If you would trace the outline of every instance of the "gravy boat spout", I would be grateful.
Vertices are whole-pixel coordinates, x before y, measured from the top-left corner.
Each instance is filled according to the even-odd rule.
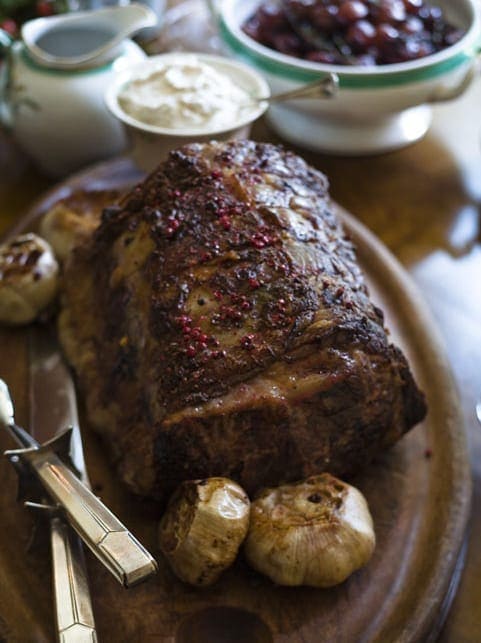
[[[158,18],[151,9],[139,3],[133,3],[128,5],[109,7],[93,11],[78,12],[35,19],[24,24],[21,33],[24,44],[32,58],[40,65],[61,69],[73,69],[102,63],[114,57],[116,48],[124,39],[143,28],[156,26]]]

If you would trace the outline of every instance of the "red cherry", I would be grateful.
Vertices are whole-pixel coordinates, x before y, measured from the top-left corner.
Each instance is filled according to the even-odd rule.
[[[390,25],[385,23],[383,23],[377,28],[376,37],[377,42],[380,46],[386,43],[396,41],[399,37],[399,31]]]
[[[317,51],[310,51],[306,56],[307,60],[309,60],[313,62],[317,62],[327,64],[336,64],[339,62],[337,59],[335,54],[329,52]]]
[[[353,58],[353,64],[355,64],[359,66],[367,66],[365,67],[373,66],[376,64],[376,60],[374,55],[372,54],[364,54]]]
[[[444,41],[446,46],[450,46],[456,43],[457,42],[464,36],[465,32],[459,29],[451,29],[445,36]]]
[[[261,28],[259,20],[257,17],[249,19],[244,25],[243,30],[247,35],[255,40],[261,40]],[[219,177],[214,177],[217,178]]]
[[[423,5],[423,0],[404,0],[404,5],[407,11],[412,14],[416,14],[418,11]]]
[[[378,22],[387,23],[391,24],[404,21],[406,17],[406,10],[402,0],[384,0],[380,5],[378,13]]]
[[[428,56],[434,53],[435,50],[432,44],[428,42],[421,42],[420,44],[419,42],[418,57],[420,58]]]
[[[314,27],[322,31],[327,32],[332,31],[336,24],[336,18],[338,11],[337,7],[316,6],[312,11],[310,16],[310,20]]]
[[[17,25],[15,21],[9,18],[6,19],[0,23],[0,29],[2,29],[12,36],[16,36],[18,29]]]
[[[52,15],[54,12],[53,4],[47,0],[39,0],[36,5],[36,11],[39,16],[46,17]]]
[[[309,19],[309,14],[311,10],[317,8],[317,2],[314,0],[307,2],[304,0],[288,0],[287,4],[289,11],[296,19],[301,20]]]
[[[359,20],[349,27],[346,36],[346,41],[350,46],[359,50],[364,50],[375,41],[376,33],[376,29],[374,25],[368,21],[364,20]]]
[[[260,14],[263,20],[263,27],[272,30],[278,29],[283,27],[285,23],[285,19],[284,15],[279,7],[274,3],[267,3],[260,8]]]
[[[422,21],[418,18],[414,16],[410,16],[403,25],[401,29],[404,33],[409,34],[418,34],[423,31],[424,25]]]
[[[352,23],[358,20],[365,18],[369,12],[367,6],[362,2],[358,0],[348,0],[340,5],[338,13],[338,18],[340,22],[345,23]]]
[[[272,41],[276,49],[282,53],[293,54],[295,55],[301,47],[301,42],[297,34],[291,33],[279,33],[281,34],[276,34],[272,37]]]
[[[428,27],[432,27],[435,23],[442,20],[443,16],[442,9],[439,7],[424,7],[419,11],[419,16],[425,23]]]

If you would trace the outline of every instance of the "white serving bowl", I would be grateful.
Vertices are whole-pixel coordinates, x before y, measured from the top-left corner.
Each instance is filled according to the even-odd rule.
[[[261,0],[219,0],[215,10],[221,37],[228,51],[265,75],[273,93],[288,91],[328,73],[336,73],[339,78],[339,92],[330,100],[296,100],[270,107],[267,117],[274,129],[285,139],[306,148],[330,153],[347,154],[377,153],[398,148],[418,140],[427,132],[431,121],[430,103],[455,97],[462,92],[472,74],[476,55],[481,49],[481,3],[477,0],[437,0],[436,4],[442,7],[448,20],[453,24],[467,30],[462,39],[450,47],[431,55],[414,61],[378,66],[357,66],[331,65],[307,61],[277,52],[256,42],[242,31],[242,23],[261,5]]]
[[[267,108],[267,101],[260,102],[229,127],[221,129],[206,129],[201,132],[197,129],[175,129],[156,126],[139,121],[124,111],[118,101],[119,94],[128,82],[141,74],[145,74],[151,66],[153,72],[160,63],[165,63],[194,55],[199,61],[210,65],[218,71],[228,75],[235,84],[253,97],[257,98],[269,96],[269,87],[264,77],[253,69],[241,63],[226,57],[199,53],[175,52],[151,57],[139,64],[134,65],[119,73],[105,91],[105,100],[110,112],[122,122],[125,127],[131,143],[131,155],[138,168],[151,172],[168,154],[172,150],[188,143],[216,140],[223,141],[248,137],[253,122],[263,114]]]

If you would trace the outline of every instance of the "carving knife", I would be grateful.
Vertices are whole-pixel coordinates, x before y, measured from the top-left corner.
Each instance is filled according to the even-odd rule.
[[[38,478],[52,500],[61,508],[69,522],[85,543],[97,557],[124,586],[128,587],[144,580],[157,571],[157,563],[150,554],[103,503],[99,500],[59,456],[71,434],[72,456],[77,468],[84,471],[80,432],[76,412],[74,387],[69,372],[60,355],[54,333],[49,328],[38,325],[30,329],[31,390],[39,417],[35,421],[37,438],[51,438],[41,446],[38,441],[11,420],[8,426],[11,433],[24,448],[6,453],[11,458],[20,458]],[[59,435],[57,430],[66,424],[72,429]]]
[[[62,430],[69,425],[73,427],[70,448],[70,458],[84,484],[90,486],[85,464],[79,426],[74,387],[70,377],[65,377],[64,367],[59,354],[52,356],[51,337],[44,338],[44,344],[37,328],[32,329],[29,336],[30,347],[29,396],[30,434],[42,444],[52,437],[51,430]],[[50,535],[52,558],[52,574],[57,633],[59,643],[97,643],[97,638],[82,541],[60,515],[54,515],[50,520]],[[50,374],[45,374],[45,360],[49,359],[50,352]]]
[[[24,504],[50,514],[50,530],[52,554],[52,564],[56,622],[56,637],[59,643],[96,643],[97,639],[81,543],[78,538],[61,518],[57,508],[50,505],[44,490],[25,465],[15,451],[9,458],[19,474],[19,500],[29,495],[40,502],[29,501]],[[6,383],[0,378],[0,423],[8,428],[15,427],[15,430],[24,431],[15,424],[13,405]]]

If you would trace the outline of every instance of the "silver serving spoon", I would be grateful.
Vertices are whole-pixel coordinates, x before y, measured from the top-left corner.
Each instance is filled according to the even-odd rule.
[[[24,24],[21,33],[24,44],[32,58],[40,65],[60,69],[70,69],[81,68],[95,62],[100,64],[112,58],[116,47],[127,37],[144,28],[154,26],[157,22],[157,16],[152,10],[143,4],[133,3],[128,5],[108,7],[93,11],[76,12],[31,20]]]
[[[310,83],[301,86],[294,89],[264,97],[252,97],[252,102],[258,103],[266,101],[272,104],[294,99],[328,99],[332,98],[337,94],[339,87],[339,78],[337,74],[333,73],[328,73],[322,78]]]

